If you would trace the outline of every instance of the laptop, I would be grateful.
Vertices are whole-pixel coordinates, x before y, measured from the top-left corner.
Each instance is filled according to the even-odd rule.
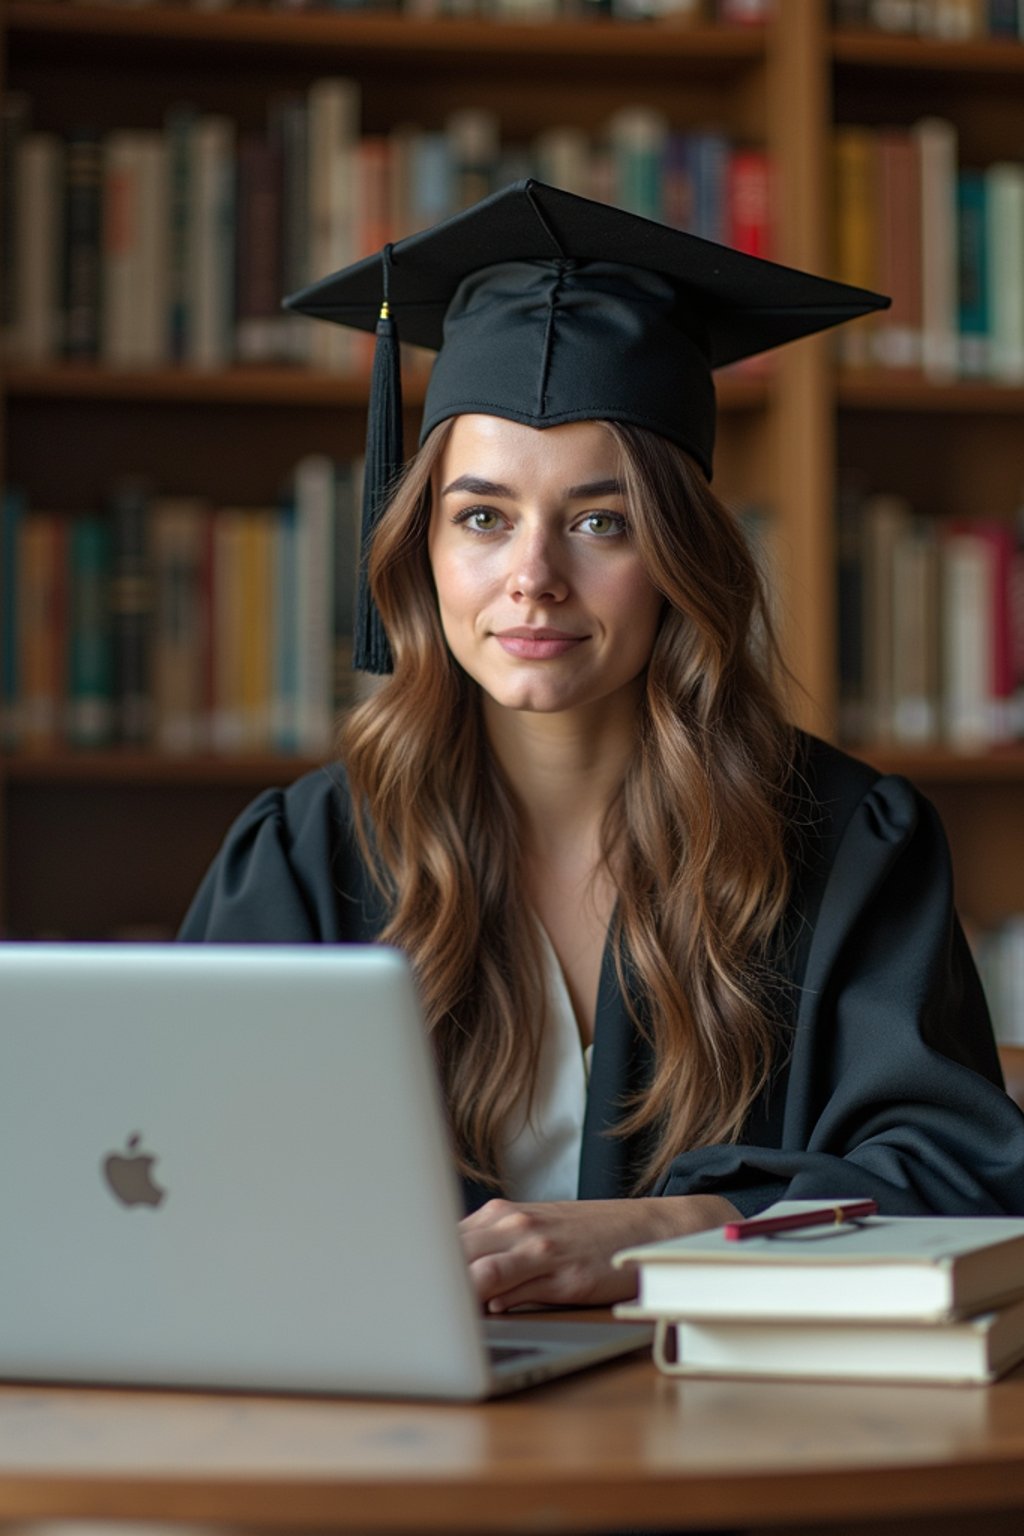
[[[560,1320],[556,1314],[483,1320],[470,1284],[457,1229],[460,1201],[435,1074],[408,962],[384,947],[343,947],[0,944],[0,1222],[4,1251],[0,1339],[0,1376],[12,1379],[473,1400],[516,1389],[650,1345],[653,1329],[640,1324]]]

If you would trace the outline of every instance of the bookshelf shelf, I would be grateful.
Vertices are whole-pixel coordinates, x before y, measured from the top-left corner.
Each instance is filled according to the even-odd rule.
[[[210,372],[182,367],[122,371],[90,364],[60,364],[35,367],[13,364],[5,375],[6,393],[10,399],[76,401],[122,401],[208,405],[325,406],[364,410],[368,391],[367,375],[345,375],[299,367],[238,367]],[[725,372],[717,380],[719,408],[726,411],[752,410],[764,406],[772,386],[769,378]],[[403,377],[403,400],[408,407],[422,405],[426,377],[407,372]]]
[[[71,751],[35,755],[13,753],[5,760],[0,776],[15,786],[121,786],[198,787],[203,785],[260,788],[269,784],[289,782],[317,766],[316,759],[293,756],[261,754],[246,756],[180,756],[150,752],[104,751]]]
[[[1016,744],[969,752],[935,747],[917,749],[903,746],[865,744],[856,748],[858,755],[883,772],[904,775],[923,785],[984,785],[993,783],[1024,785],[1024,747]]]
[[[1024,45],[1011,39],[953,40],[949,41],[911,36],[888,36],[873,32],[837,30],[832,36],[830,50],[834,64],[845,69],[889,71],[907,74],[928,74],[941,73],[992,78],[998,76],[1024,78]]]
[[[581,74],[603,64],[611,69],[660,70],[671,73],[688,64],[721,77],[762,60],[765,44],[761,29],[678,25],[670,22],[556,21],[538,23],[372,14],[247,9],[210,11],[156,4],[137,9],[106,5],[53,3],[49,0],[14,0],[7,8],[7,30],[23,48],[94,47],[156,51],[166,58],[169,49],[217,49],[237,56],[241,51],[289,59],[314,53],[323,65],[386,59],[390,66],[440,61],[473,69],[483,62],[489,71],[559,67]]]
[[[854,410],[973,415],[1024,415],[1024,387],[977,381],[931,382],[918,374],[879,370],[842,374],[836,384],[836,400],[840,408]]]

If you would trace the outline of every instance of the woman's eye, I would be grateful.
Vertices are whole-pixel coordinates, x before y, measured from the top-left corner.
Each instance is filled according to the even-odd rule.
[[[585,515],[580,524],[587,533],[602,537],[612,537],[622,534],[626,531],[626,519],[619,514],[610,512],[593,512]]]
[[[459,513],[455,519],[457,525],[465,526],[474,531],[482,533],[488,533],[496,530],[502,524],[498,513],[492,509],[476,507],[466,509]]]

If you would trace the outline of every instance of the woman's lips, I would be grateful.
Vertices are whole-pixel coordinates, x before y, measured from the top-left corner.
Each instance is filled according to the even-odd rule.
[[[579,635],[544,627],[520,627],[494,633],[495,637],[502,648],[507,653],[521,659],[540,660],[554,659],[567,653],[587,639],[587,635]]]

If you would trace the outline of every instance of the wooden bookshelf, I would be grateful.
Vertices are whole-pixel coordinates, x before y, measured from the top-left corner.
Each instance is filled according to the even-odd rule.
[[[46,102],[47,126],[66,129],[89,107],[98,126],[156,125],[170,102],[185,95],[248,126],[261,120],[269,96],[332,72],[356,75],[364,88],[368,131],[381,132],[408,118],[434,125],[457,105],[490,105],[513,139],[565,121],[591,131],[620,106],[643,101],[683,128],[714,125],[769,148],[776,163],[779,260],[814,270],[829,270],[829,137],[833,122],[906,121],[931,109],[954,117],[974,154],[1020,156],[1019,105],[1024,46],[998,41],[952,44],[829,29],[827,0],[776,0],[775,19],[764,29],[563,21],[540,24],[405,17],[397,14],[74,4],[59,0],[10,0],[0,18],[7,84]],[[1024,390],[974,381],[937,386],[913,375],[836,372],[827,336],[784,348],[767,373],[723,375],[716,486],[731,500],[769,506],[780,530],[779,601],[786,655],[800,686],[794,706],[803,725],[834,735],[837,713],[834,489],[838,469],[853,465],[948,510],[983,496],[998,505],[1024,484]],[[366,379],[293,368],[109,370],[91,366],[15,366],[0,378],[6,473],[55,507],[96,501],[125,463],[126,444],[145,445],[148,470],[171,484],[186,453],[194,490],[221,501],[258,502],[302,453],[357,454],[361,445]],[[167,759],[149,753],[62,753],[0,762],[0,930],[93,937],[115,929],[173,927],[231,817],[264,785],[285,782],[311,765],[293,759]],[[953,841],[962,902],[986,922],[1024,907],[1018,848],[1024,845],[1024,747],[974,755],[863,747],[862,756],[919,781],[940,805]],[[405,385],[411,421],[422,400],[422,379]]]

